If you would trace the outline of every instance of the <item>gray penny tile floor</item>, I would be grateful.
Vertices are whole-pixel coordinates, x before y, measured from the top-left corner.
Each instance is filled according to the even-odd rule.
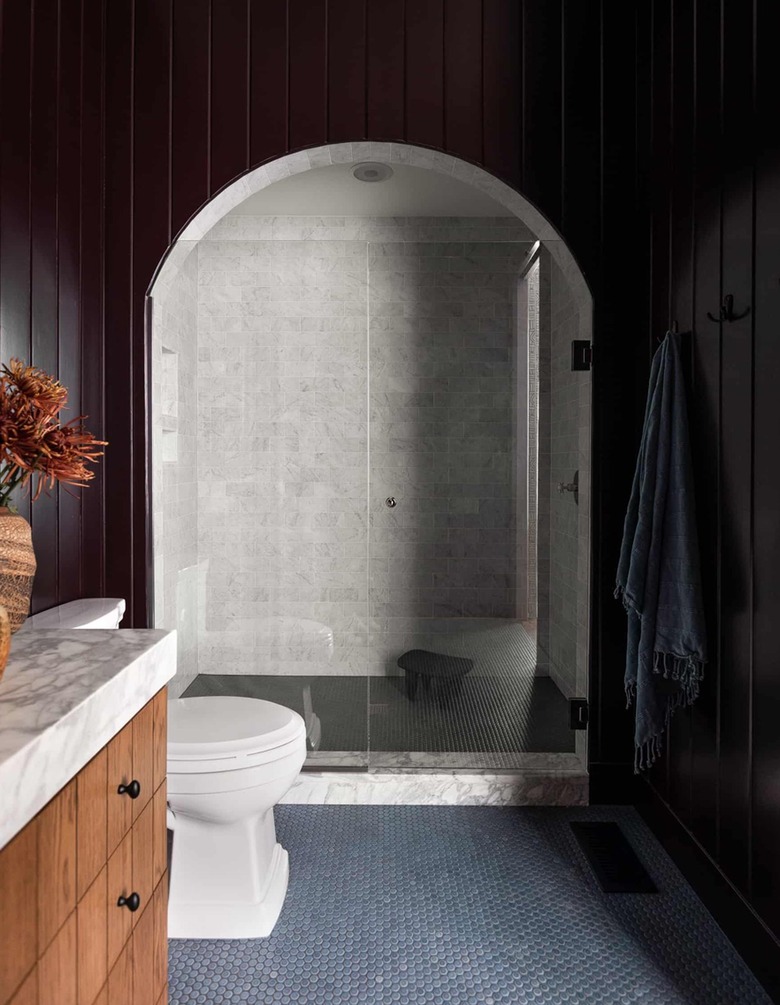
[[[286,903],[274,933],[266,940],[210,941],[173,940],[170,944],[170,1001],[172,1005],[506,1005],[581,1003],[599,1005],[765,1005],[770,1001],[713,920],[635,812],[626,807],[524,808],[397,806],[290,806],[276,807],[278,837],[291,855],[291,881]],[[659,888],[657,895],[602,894],[570,832],[570,820],[617,820]]]

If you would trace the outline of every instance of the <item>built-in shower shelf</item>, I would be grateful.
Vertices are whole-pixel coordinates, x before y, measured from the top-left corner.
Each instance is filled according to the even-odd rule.
[[[163,415],[161,417],[161,425],[163,432],[178,432],[178,420],[177,416],[171,415]]]

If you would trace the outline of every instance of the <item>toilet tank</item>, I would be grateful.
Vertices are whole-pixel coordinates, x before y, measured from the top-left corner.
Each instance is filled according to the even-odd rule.
[[[55,607],[27,618],[22,630],[55,629],[117,629],[125,612],[126,604],[124,599],[114,598],[85,598]]]

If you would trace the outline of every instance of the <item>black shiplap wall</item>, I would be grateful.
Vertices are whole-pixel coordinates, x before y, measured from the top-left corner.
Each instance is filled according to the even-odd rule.
[[[690,410],[696,470],[697,500],[711,657],[698,704],[674,718],[664,758],[651,772],[650,784],[700,846],[776,935],[780,933],[780,732],[776,726],[780,703],[780,516],[776,435],[780,420],[780,338],[780,146],[776,115],[780,71],[773,43],[780,29],[780,9],[773,0],[667,1],[642,5],[637,38],[637,141],[646,167],[639,170],[640,203],[650,210],[642,219],[649,325],[642,328],[648,360],[657,335],[676,319],[688,342],[691,367]],[[722,325],[711,322],[725,294],[733,294],[735,312],[751,311],[742,320]]]
[[[71,388],[74,404],[112,444],[94,486],[76,500],[61,493],[37,505],[32,518],[41,568],[34,600],[36,610],[83,595],[106,593],[128,597],[130,624],[145,625],[150,602],[144,293],[170,241],[205,200],[246,169],[295,149],[352,139],[404,140],[449,151],[479,164],[521,189],[562,230],[595,292],[597,363],[594,373],[594,513],[591,764],[595,780],[630,763],[630,724],[621,692],[625,620],[611,590],[652,342],[672,318],[693,331],[691,358],[700,512],[714,656],[699,704],[674,722],[667,755],[651,779],[658,792],[775,931],[779,931],[780,746],[775,742],[780,644],[773,625],[780,607],[776,463],[772,433],[780,418],[778,398],[778,149],[776,139],[778,5],[766,0],[307,0],[0,0],[0,350],[57,370]],[[720,329],[705,319],[726,291],[753,311],[746,321]]]

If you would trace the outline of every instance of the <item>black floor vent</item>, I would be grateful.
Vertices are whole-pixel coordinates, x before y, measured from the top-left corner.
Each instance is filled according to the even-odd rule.
[[[577,841],[589,862],[602,889],[608,893],[655,893],[659,891],[616,822],[572,822],[570,825]]]

